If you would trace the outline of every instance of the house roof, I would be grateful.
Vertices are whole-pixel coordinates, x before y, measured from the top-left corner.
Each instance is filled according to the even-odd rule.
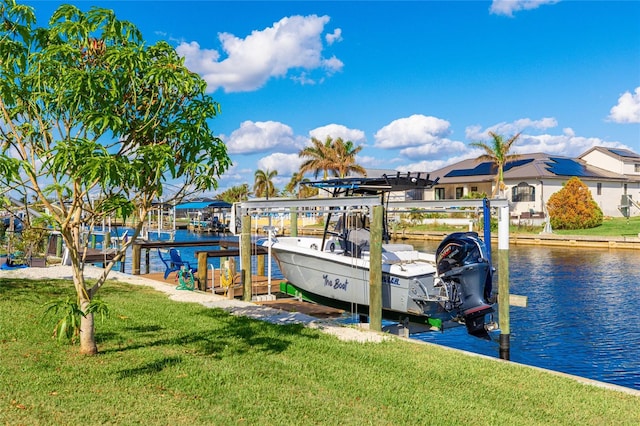
[[[599,146],[596,146],[582,154],[579,158],[582,158],[594,151],[598,151],[606,154],[610,156],[626,163],[640,163],[640,155],[632,151],[627,149],[617,148],[611,148]]]
[[[599,168],[588,164],[584,160],[542,153],[535,153],[531,154],[522,154],[514,161],[507,163],[504,168],[504,180],[549,179],[562,179],[576,176],[584,180],[627,180],[626,176]],[[495,165],[489,161],[479,161],[475,159],[468,159],[448,166],[430,173],[433,178],[440,178],[439,184],[467,183],[480,182],[490,182],[495,179],[496,171]]]

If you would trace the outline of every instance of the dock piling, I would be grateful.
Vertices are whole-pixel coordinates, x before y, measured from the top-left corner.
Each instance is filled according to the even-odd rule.
[[[243,287],[243,295],[242,297],[243,301],[251,301],[252,293],[251,262],[251,216],[247,214],[242,216],[242,229],[240,245],[241,261],[241,271]]]
[[[510,304],[509,275],[509,208],[506,206],[499,209],[498,233],[498,272],[499,276],[498,297],[498,311],[500,332],[499,341],[499,355],[501,359],[510,360],[510,315],[509,308]]]
[[[382,331],[382,239],[383,217],[383,205],[372,206],[373,214],[370,229],[370,265],[369,302],[370,330]]]

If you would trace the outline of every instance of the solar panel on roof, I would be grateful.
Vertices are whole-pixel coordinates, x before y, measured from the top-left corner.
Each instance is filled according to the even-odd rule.
[[[494,162],[484,162],[479,164],[479,165],[472,169],[465,169],[453,170],[446,174],[445,177],[462,177],[471,176],[490,175],[494,175],[498,172]],[[533,161],[533,159],[523,159],[521,160],[511,161],[504,166],[504,172],[516,167],[519,167],[523,165]]]
[[[609,151],[614,154],[622,157],[631,158],[640,158],[640,155],[637,154],[629,150],[624,149],[620,149],[608,148],[608,152]]]
[[[488,175],[496,173],[495,165],[490,162],[483,162],[478,165],[472,169],[461,169],[453,170],[446,174],[445,177],[458,177],[469,176]]]
[[[504,167],[503,171],[505,172],[513,168],[522,166],[529,163],[533,161],[533,159],[522,159],[520,160],[512,161],[507,163]]]
[[[552,173],[559,176],[593,177],[599,177],[599,175],[590,171],[582,164],[572,159],[566,158],[550,157],[551,162],[546,162],[547,170]]]

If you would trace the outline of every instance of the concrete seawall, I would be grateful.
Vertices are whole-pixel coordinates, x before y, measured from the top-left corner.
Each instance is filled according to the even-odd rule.
[[[515,245],[561,246],[566,247],[597,248],[640,250],[640,239],[637,235],[600,237],[596,236],[564,235],[548,234],[510,234],[510,244]],[[422,231],[413,231],[406,230],[392,232],[391,236],[393,240],[430,240],[439,241],[451,232],[440,231],[436,232]],[[311,235],[322,234],[322,229],[304,228],[298,231],[302,235]],[[492,241],[497,242],[497,235],[493,234]]]

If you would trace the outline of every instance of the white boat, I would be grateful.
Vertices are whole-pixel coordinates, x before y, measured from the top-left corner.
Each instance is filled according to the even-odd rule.
[[[436,182],[409,173],[390,177],[335,179],[310,183],[331,191],[336,198],[335,209],[326,219],[323,237],[280,236],[263,239],[258,243],[270,248],[281,272],[288,282],[287,289],[321,304],[349,309],[359,308],[366,313],[369,305],[370,235],[365,211],[340,209],[340,196],[381,195],[383,206],[385,196],[391,192],[427,188]],[[382,310],[388,317],[441,327],[444,321],[464,322],[470,334],[487,338],[485,319],[493,310],[491,303],[492,268],[487,258],[485,245],[475,232],[451,234],[444,239],[435,254],[424,253],[407,244],[382,243]],[[387,234],[385,225],[382,238]]]

